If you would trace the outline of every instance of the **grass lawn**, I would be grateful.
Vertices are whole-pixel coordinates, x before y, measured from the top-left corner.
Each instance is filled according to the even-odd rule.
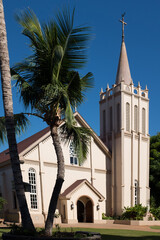
[[[90,229],[84,228],[86,229],[78,228],[74,228],[74,232],[76,230],[82,231],[80,230],[87,231],[97,232],[101,233],[102,237],[102,240],[137,240],[135,239],[142,240],[160,240],[160,233],[151,232],[139,231],[134,230],[110,229]]]
[[[94,229],[88,228],[90,229],[84,228],[72,228],[73,229],[72,230],[76,231],[86,231],[97,232],[101,233],[102,237],[102,240],[137,240],[160,240],[160,233],[153,232],[137,231],[133,230],[129,230],[107,229]],[[0,228],[0,240],[1,240],[2,233],[7,232],[10,230],[8,229]],[[72,229],[70,228],[68,228],[66,229],[61,229],[61,231],[68,230],[66,231],[70,231]]]
[[[0,226],[0,240],[3,239],[1,237],[3,233],[8,232],[11,230],[6,228],[1,228]]]
[[[160,226],[150,226],[151,229],[159,229],[160,231]]]

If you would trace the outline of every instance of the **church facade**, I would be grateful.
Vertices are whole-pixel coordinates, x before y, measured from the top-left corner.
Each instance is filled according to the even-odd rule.
[[[88,222],[93,222],[98,223],[102,222],[102,214],[104,213],[109,216],[114,215],[121,215],[124,207],[133,206],[140,203],[144,206],[149,206],[150,195],[149,182],[149,108],[148,90],[147,87],[142,91],[140,84],[135,87],[131,77],[124,39],[124,31],[122,31],[122,41],[116,80],[111,88],[107,85],[106,91],[101,90],[100,95],[100,138],[92,129],[91,143],[90,141],[89,152],[86,161],[80,166],[71,142],[68,146],[62,143],[62,147],[65,160],[65,179],[59,199],[56,214],[56,221],[67,223]],[[32,189],[28,189],[26,184],[26,196],[30,212],[34,223],[43,224],[46,218],[50,198],[56,178],[57,165],[56,156],[53,146],[49,128],[46,128],[23,141],[18,144],[18,150],[21,163],[21,168],[24,182],[30,185]],[[0,154],[0,195],[7,200],[3,213],[6,221],[11,221],[20,222],[21,220],[14,188],[9,152],[6,150]],[[75,118],[79,126],[91,128],[78,112],[75,112]],[[123,28],[124,22],[122,18]]]

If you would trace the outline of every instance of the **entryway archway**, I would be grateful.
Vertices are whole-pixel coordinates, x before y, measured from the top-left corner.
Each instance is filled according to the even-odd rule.
[[[79,198],[77,202],[77,216],[78,222],[93,222],[93,205],[92,201],[89,197],[85,196],[83,196]]]

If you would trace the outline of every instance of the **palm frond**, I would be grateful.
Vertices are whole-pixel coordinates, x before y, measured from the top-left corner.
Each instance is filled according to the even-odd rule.
[[[75,120],[73,124],[69,124],[66,122],[65,124],[61,126],[60,131],[61,136],[62,140],[66,143],[68,142],[69,143],[72,141],[74,148],[78,158],[80,166],[85,160],[86,160],[89,149],[90,138],[91,134],[91,130],[87,128],[77,126],[76,123],[76,121]]]
[[[28,8],[20,13],[15,15],[15,17],[17,21],[23,28],[23,29],[22,33],[30,39],[32,44],[31,46],[34,46],[34,44],[36,45],[37,40],[43,41],[43,36],[40,23],[37,17],[34,12],[30,9]]]
[[[25,132],[27,128],[30,123],[30,122],[26,116],[22,113],[18,114],[15,114],[14,117],[15,127],[15,131],[17,135],[20,135]],[[4,144],[2,143],[7,140],[7,133],[5,123],[5,117],[0,117],[0,143]]]
[[[48,117],[53,118],[55,117],[60,107],[61,114],[62,114],[68,119],[67,122],[72,121],[72,109],[82,103],[85,97],[85,91],[93,86],[93,77],[91,73],[86,74],[82,79],[77,71],[86,61],[86,57],[87,43],[90,38],[89,29],[88,27],[79,27],[75,28],[73,24],[74,20],[74,8],[70,15],[69,9],[64,9],[63,11],[58,13],[56,19],[49,21],[49,23],[40,25],[38,19],[32,10],[28,10],[18,15],[17,18],[23,29],[23,33],[30,39],[30,46],[33,54],[27,58],[21,63],[16,64],[12,69],[13,76],[17,81],[17,85],[19,88],[20,94],[26,108],[30,106],[36,112],[41,115],[48,121]]]
[[[15,129],[17,135],[20,135],[25,132],[27,128],[30,123],[29,119],[26,117],[24,113],[18,113],[20,114],[16,114],[14,115]]]
[[[62,70],[73,70],[82,68],[86,62],[87,58],[86,52],[88,40],[90,39],[90,35],[89,32],[90,28],[88,27],[79,27],[75,28],[73,27],[74,13],[74,8],[72,13],[71,15],[68,9],[64,9],[63,11],[58,13],[56,20],[57,24],[57,31],[59,42],[60,45],[63,46],[64,54],[60,64],[59,67]]]
[[[5,118],[4,117],[0,117],[0,143],[2,143],[3,145],[4,141],[8,140],[7,139],[7,133],[5,123]]]

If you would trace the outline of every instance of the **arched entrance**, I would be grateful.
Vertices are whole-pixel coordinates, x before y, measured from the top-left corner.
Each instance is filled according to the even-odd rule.
[[[85,196],[81,197],[80,197],[77,202],[77,216],[78,222],[93,222],[93,204],[90,198]]]

